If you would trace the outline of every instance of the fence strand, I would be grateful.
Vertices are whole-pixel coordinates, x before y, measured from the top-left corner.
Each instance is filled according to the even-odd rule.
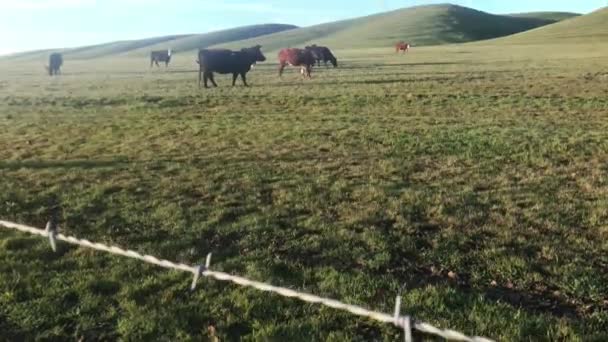
[[[395,315],[369,310],[363,307],[344,303],[340,301],[269,284],[222,272],[214,271],[209,269],[210,255],[208,255],[205,266],[192,266],[181,263],[176,263],[149,255],[143,255],[132,250],[126,250],[115,246],[111,246],[57,233],[51,229],[44,230],[11,222],[0,220],[0,226],[31,234],[49,238],[53,246],[53,240],[59,240],[72,244],[139,260],[166,268],[192,273],[193,275],[192,289],[194,288],[200,275],[213,278],[220,281],[224,281],[247,287],[251,287],[261,291],[271,292],[285,297],[296,298],[305,302],[323,305],[332,308],[349,312],[356,315],[391,324],[405,330],[405,336],[407,341],[410,333],[409,329],[412,328],[420,332],[441,337],[448,340],[471,342],[492,342],[493,340],[478,336],[470,337],[460,332],[448,329],[441,329],[427,323],[410,320],[410,316],[399,316],[399,309],[401,301],[398,296]]]

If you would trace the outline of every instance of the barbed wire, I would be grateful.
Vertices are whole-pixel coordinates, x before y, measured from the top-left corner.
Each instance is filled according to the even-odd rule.
[[[115,246],[111,246],[57,233],[57,225],[50,221],[44,230],[16,223],[0,220],[0,226],[19,231],[48,238],[53,250],[56,250],[56,240],[109,253],[139,260],[166,268],[192,273],[193,279],[191,286],[191,290],[195,289],[198,280],[201,275],[247,287],[251,287],[261,291],[276,293],[284,297],[295,298],[305,302],[317,304],[349,312],[353,314],[386,323],[392,324],[404,330],[404,337],[406,342],[411,342],[411,328],[423,333],[439,336],[447,340],[471,342],[492,342],[493,340],[479,336],[470,337],[458,331],[438,328],[428,323],[414,321],[410,316],[400,314],[401,296],[396,296],[395,311],[393,315],[381,312],[373,311],[360,306],[347,304],[340,301],[269,284],[222,272],[210,270],[211,253],[207,255],[205,265],[193,266],[181,263],[176,263],[149,255],[143,255],[132,250],[127,250]]]

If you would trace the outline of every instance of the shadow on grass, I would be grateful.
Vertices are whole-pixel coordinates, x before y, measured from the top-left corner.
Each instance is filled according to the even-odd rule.
[[[313,76],[313,80],[303,80],[300,78],[296,78],[290,79],[284,78],[283,82],[279,83],[264,85],[264,87],[284,87],[308,85],[315,86],[320,86],[318,85],[326,86],[345,85],[349,84],[356,85],[370,85],[406,83],[427,82],[444,82],[456,79],[453,77],[431,77],[409,78],[399,78],[377,79],[348,80],[342,81],[323,81],[317,82]],[[473,78],[468,79],[473,81]],[[479,78],[483,80],[483,77]]]
[[[401,63],[379,64],[380,63],[372,64],[365,64],[359,65],[355,64],[351,65],[339,66],[338,69],[343,69],[347,70],[356,69],[361,69],[384,68],[391,68],[421,66],[429,66],[452,65],[457,65],[462,63],[450,62],[420,62],[418,63]]]
[[[195,156],[185,157],[182,155],[159,155],[158,158],[150,159],[128,159],[123,157],[112,159],[105,159],[89,160],[83,159],[61,160],[22,160],[0,161],[0,170],[39,169],[68,169],[72,168],[87,169],[102,168],[125,167],[131,165],[144,165],[152,170],[160,168],[170,164],[197,165],[207,164],[211,162],[217,162],[238,167],[238,164],[254,162],[300,162],[314,160],[324,160],[331,157],[324,153],[319,155],[316,152],[297,157],[288,155],[272,156],[260,156],[254,159],[247,157],[225,157],[215,156],[205,157]]]
[[[113,167],[125,165],[129,162],[125,159],[103,160],[92,160],[77,159],[73,160],[37,160],[15,161],[4,161],[0,162],[0,169],[10,170],[29,169],[65,168],[75,168],[88,169],[104,167]]]
[[[417,267],[415,271],[410,274],[404,276],[408,285],[407,289],[413,289],[424,288],[430,285],[439,286],[449,286],[458,290],[459,292],[469,294],[482,294],[485,299],[489,301],[500,302],[506,303],[515,308],[520,308],[529,312],[549,313],[556,317],[581,319],[584,314],[579,306],[570,302],[567,299],[555,297],[549,289],[543,290],[519,290],[500,285],[484,287],[479,288],[471,286],[467,274],[460,274],[456,277],[451,276],[447,270],[438,272],[424,267]],[[417,260],[417,262],[422,262],[422,260]],[[596,310],[603,310],[599,308]]]

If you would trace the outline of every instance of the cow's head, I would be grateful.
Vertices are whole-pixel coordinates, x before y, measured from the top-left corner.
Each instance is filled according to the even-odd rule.
[[[266,61],[266,57],[263,54],[261,50],[261,45],[259,45],[249,48],[243,48],[242,51],[247,53],[252,58],[252,62],[262,62]]]
[[[331,56],[330,59],[330,61],[333,66],[334,67],[338,67],[338,62],[336,58],[337,57]]]

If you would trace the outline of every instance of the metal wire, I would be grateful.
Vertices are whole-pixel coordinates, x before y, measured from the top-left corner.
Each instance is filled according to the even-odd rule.
[[[222,272],[209,270],[211,254],[208,255],[205,266],[192,266],[180,263],[176,263],[149,255],[143,255],[137,252],[73,237],[57,233],[52,229],[44,230],[11,222],[0,220],[0,226],[39,236],[50,238],[52,246],[57,239],[68,243],[135,259],[163,267],[193,273],[192,290],[195,286],[200,275],[222,281],[230,282],[242,286],[254,288],[261,291],[271,292],[285,297],[296,298],[305,302],[319,304],[336,309],[346,311],[356,315],[369,318],[378,321],[392,324],[404,330],[406,340],[411,339],[411,328],[423,333],[439,336],[448,340],[474,342],[489,342],[494,341],[483,337],[470,337],[460,332],[448,329],[441,329],[427,323],[412,321],[410,317],[400,315],[401,296],[398,297],[394,315],[370,310],[363,307],[344,303],[340,301],[269,284]]]

